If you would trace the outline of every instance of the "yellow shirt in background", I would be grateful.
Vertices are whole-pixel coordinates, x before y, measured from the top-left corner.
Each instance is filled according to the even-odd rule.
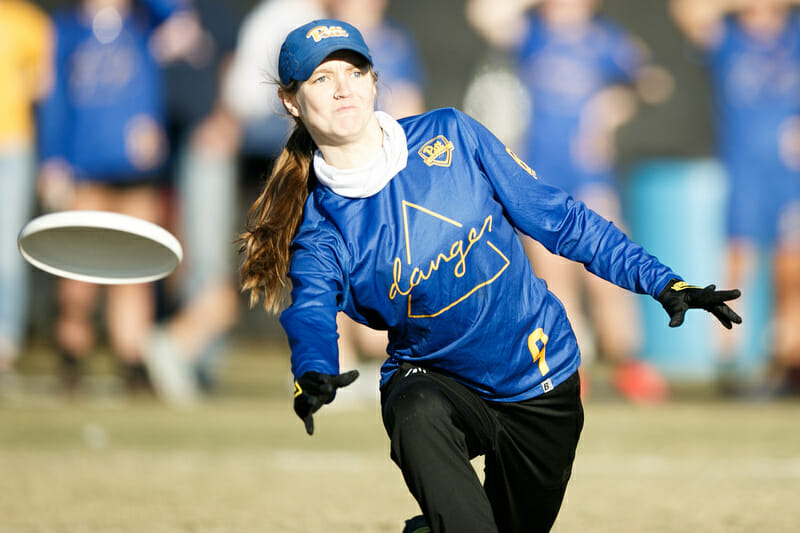
[[[0,0],[0,148],[21,143],[28,144],[33,141],[34,121],[32,114],[32,103],[42,93],[48,80],[48,74],[50,67],[50,50],[52,38],[49,18],[43,10],[28,2],[19,0]]]

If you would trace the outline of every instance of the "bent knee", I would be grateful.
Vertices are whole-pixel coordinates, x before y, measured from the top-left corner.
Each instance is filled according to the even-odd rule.
[[[383,412],[384,423],[390,435],[395,431],[402,430],[409,427],[416,430],[431,424],[439,424],[452,418],[453,410],[452,404],[435,381],[425,375],[420,374],[401,378],[401,382],[394,387],[384,403]]]

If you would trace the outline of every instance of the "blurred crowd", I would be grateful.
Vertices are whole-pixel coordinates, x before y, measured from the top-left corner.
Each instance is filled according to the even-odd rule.
[[[32,272],[16,250],[16,234],[36,214],[71,209],[105,210],[128,214],[162,225],[177,235],[185,250],[184,262],[174,275],[159,283],[103,286],[56,278],[49,297],[54,310],[47,339],[64,395],[80,394],[88,356],[106,345],[115,359],[115,372],[127,392],[153,394],[170,405],[190,406],[216,390],[232,333],[246,311],[239,296],[236,241],[250,182],[262,180],[292,126],[276,96],[278,49],[288,31],[312,19],[328,17],[349,21],[361,30],[371,50],[379,78],[378,106],[398,119],[430,110],[427,70],[435,58],[425,56],[415,29],[389,19],[389,0],[262,0],[241,4],[212,0],[77,0],[50,7],[28,0],[0,0],[0,397],[14,397],[24,385],[19,369],[31,342]],[[710,77],[716,158],[726,173],[726,288],[754,286],[759,258],[767,257],[772,311],[762,331],[723,332],[714,353],[725,392],[740,392],[732,363],[747,356],[744,335],[765,337],[766,362],[758,375],[758,394],[800,394],[800,15],[795,0],[670,0],[668,21],[684,33],[675,46],[691,46]],[[604,14],[601,0],[467,0],[460,5],[473,37],[488,52],[472,74],[463,101],[449,102],[481,120],[544,180],[556,184],[622,228],[629,229],[616,154],[617,133],[644,106],[659,106],[672,99],[677,81],[632,31]],[[664,401],[669,395],[669,380],[642,355],[644,329],[640,312],[630,294],[545,251],[539,244],[522,236],[535,270],[560,298],[577,333],[584,361],[584,395],[592,394],[592,367],[606,365],[616,394],[635,402]],[[340,316],[340,365],[375,377],[386,349],[387,337]],[[352,401],[376,401],[373,391],[352,392]],[[366,388],[374,389],[374,379],[361,379]]]

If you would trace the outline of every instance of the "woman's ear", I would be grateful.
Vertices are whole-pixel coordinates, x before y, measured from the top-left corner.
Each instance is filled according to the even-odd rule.
[[[279,90],[279,96],[285,108],[289,114],[296,118],[300,118],[300,110],[296,102],[294,95],[289,94],[282,90]]]

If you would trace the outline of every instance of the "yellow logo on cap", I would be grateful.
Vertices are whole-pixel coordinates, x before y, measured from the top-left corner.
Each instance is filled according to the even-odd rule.
[[[349,37],[349,33],[340,26],[316,26],[307,32],[306,38],[313,38],[314,42],[319,42],[323,39],[334,37]]]

